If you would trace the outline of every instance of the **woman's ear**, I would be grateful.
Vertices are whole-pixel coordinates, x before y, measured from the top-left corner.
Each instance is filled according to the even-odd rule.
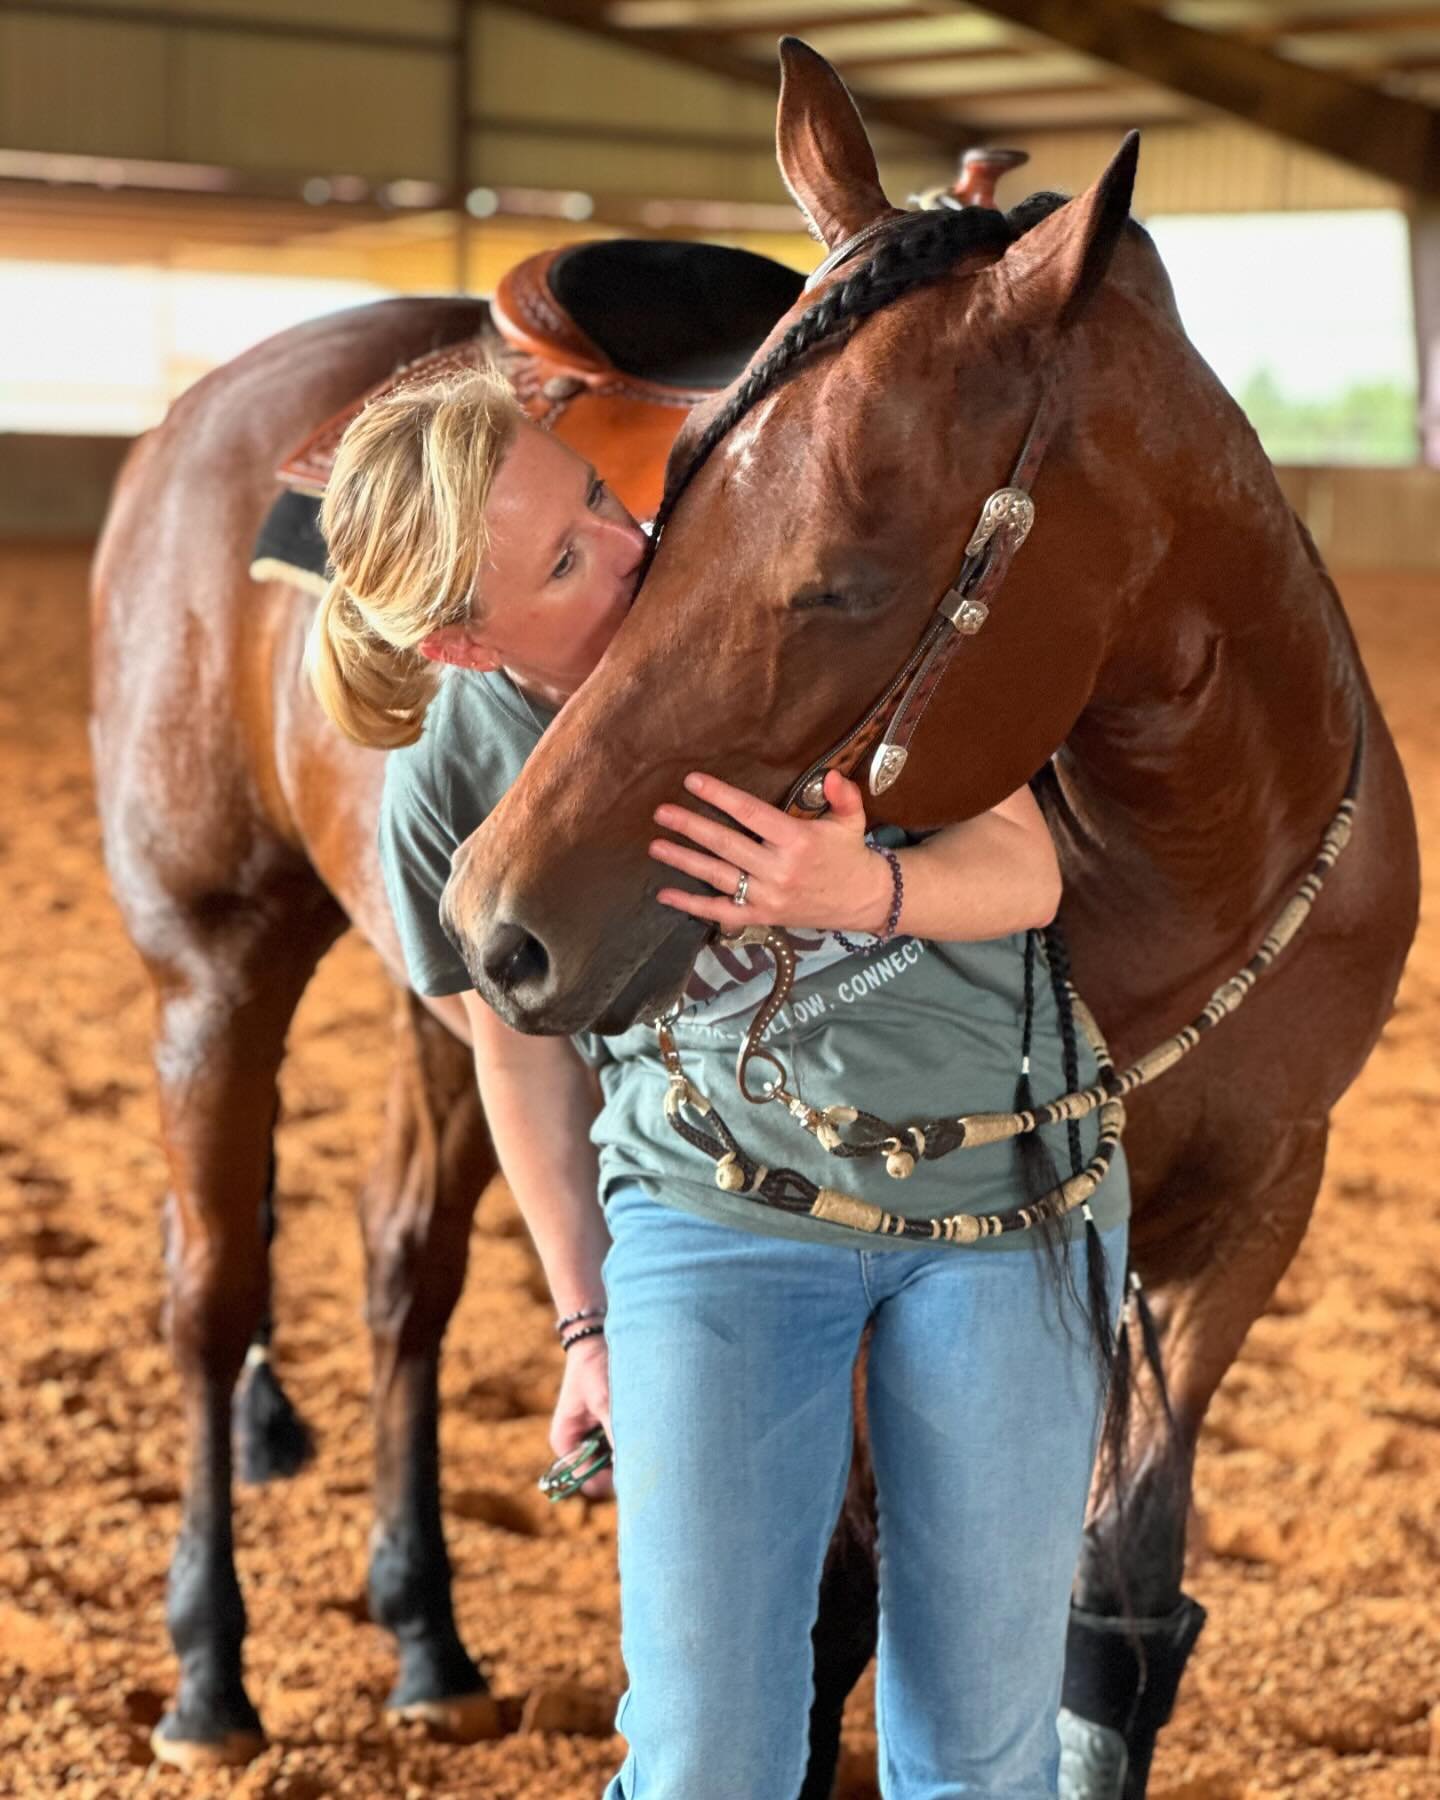
[[[483,671],[497,669],[502,665],[499,656],[475,638],[473,622],[465,621],[436,628],[415,646],[418,653],[428,660]]]

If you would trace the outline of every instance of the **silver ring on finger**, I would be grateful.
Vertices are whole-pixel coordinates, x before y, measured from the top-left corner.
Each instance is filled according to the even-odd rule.
[[[732,898],[733,905],[744,906],[748,903],[747,899],[749,878],[749,873],[741,870]]]

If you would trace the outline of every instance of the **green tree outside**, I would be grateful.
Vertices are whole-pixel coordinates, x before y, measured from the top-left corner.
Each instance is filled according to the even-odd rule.
[[[1272,461],[1282,464],[1318,464],[1412,465],[1418,458],[1417,404],[1413,391],[1393,380],[1355,383],[1324,398],[1300,400],[1285,393],[1270,370],[1262,367],[1251,374],[1235,397],[1248,416]]]

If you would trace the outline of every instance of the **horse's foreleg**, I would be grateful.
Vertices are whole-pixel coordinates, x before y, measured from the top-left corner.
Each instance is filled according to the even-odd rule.
[[[167,1625],[182,1668],[179,1695],[151,1739],[159,1758],[186,1767],[245,1761],[264,1746],[260,1720],[244,1688],[241,1653],[247,1620],[234,1566],[231,1500],[231,1410],[234,1388],[268,1298],[267,1248],[262,1214],[270,1173],[277,1076],[291,1015],[319,957],[344,924],[332,902],[318,889],[304,909],[267,908],[240,898],[218,921],[171,914],[163,958],[146,945],[160,1000],[156,1063],[171,1184],[166,1217],[170,1336],[182,1387],[190,1450],[180,1533],[168,1578]]]
[[[373,1341],[377,1508],[368,1584],[371,1615],[396,1636],[401,1668],[388,1705],[404,1717],[421,1719],[443,1735],[467,1739],[499,1735],[498,1713],[484,1678],[458,1637],[453,1612],[450,1569],[441,1520],[438,1439],[438,1365],[443,1334],[462,1290],[474,1206],[497,1167],[477,1096],[472,1055],[407,992],[398,1001],[397,1048],[380,1157],[360,1202],[368,1269],[367,1315]]]
[[[1123,1513],[1111,1482],[1092,1493],[1070,1615],[1062,1718],[1061,1800],[1143,1800],[1159,1732],[1170,1717],[1185,1666],[1205,1620],[1204,1609],[1181,1588],[1196,1445],[1205,1411],[1255,1319],[1262,1313],[1305,1233],[1320,1184],[1328,1127],[1323,1120],[1280,1126],[1258,1146],[1261,1160],[1242,1173],[1211,1178],[1188,1193],[1166,1192],[1159,1207],[1166,1231],[1134,1239],[1176,1426],[1170,1433],[1144,1350],[1137,1307],[1127,1307],[1131,1378],[1129,1398],[1112,1391],[1111,1403],[1123,1405],[1127,1423]]]

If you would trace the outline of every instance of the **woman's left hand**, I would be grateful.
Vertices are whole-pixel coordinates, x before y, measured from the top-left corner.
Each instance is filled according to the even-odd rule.
[[[825,776],[824,794],[831,811],[813,820],[796,819],[743,790],[705,774],[687,775],[685,789],[716,810],[729,815],[744,831],[677,805],[661,805],[654,814],[655,822],[701,848],[657,838],[650,843],[650,856],[710,884],[716,898],[663,887],[655,897],[665,905],[718,925],[729,935],[753,925],[880,932],[885,926],[891,899],[891,879],[886,861],[866,848],[864,802],[857,785],[833,770]],[[737,906],[732,898],[743,872],[749,877],[745,903]]]

